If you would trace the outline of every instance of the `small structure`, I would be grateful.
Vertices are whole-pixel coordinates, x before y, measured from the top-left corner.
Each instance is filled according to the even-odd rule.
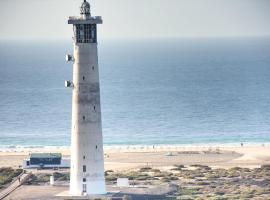
[[[50,185],[54,185],[54,176],[52,176],[54,175],[50,176]]]
[[[130,186],[129,183],[129,179],[127,178],[117,178],[117,186],[120,187],[129,187]]]
[[[23,165],[22,165],[24,169],[37,168],[69,168],[70,166],[70,159],[62,158],[62,154],[58,153],[31,153],[28,159],[23,160]]]

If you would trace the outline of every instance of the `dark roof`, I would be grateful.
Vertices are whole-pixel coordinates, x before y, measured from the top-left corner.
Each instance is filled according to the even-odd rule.
[[[60,153],[32,153],[31,155],[30,153],[30,158],[61,158],[62,156],[62,154]]]
[[[82,4],[80,8],[81,14],[84,15],[90,15],[90,4],[85,0],[82,2]]]

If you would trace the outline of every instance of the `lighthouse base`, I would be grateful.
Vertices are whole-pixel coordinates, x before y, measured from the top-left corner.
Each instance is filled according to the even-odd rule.
[[[62,192],[56,195],[56,196],[62,198],[60,199],[69,200],[94,200],[98,199],[103,200],[108,200],[112,199],[112,194],[95,195],[82,195],[80,196],[72,195],[68,192],[70,191],[65,191],[63,192]]]
[[[75,196],[95,195],[101,195],[106,194],[106,190],[105,181],[104,179],[100,179],[100,180],[91,181],[87,182],[82,182],[84,183],[77,181],[71,181],[70,185],[70,189],[69,194]],[[84,188],[83,189],[83,184],[86,187]],[[83,192],[84,191],[86,192]]]

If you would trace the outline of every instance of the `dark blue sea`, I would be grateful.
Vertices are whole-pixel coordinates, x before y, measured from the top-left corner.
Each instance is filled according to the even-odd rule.
[[[99,56],[104,145],[147,145],[170,144],[188,145],[211,144],[238,144],[242,142],[259,144],[270,143],[270,38],[232,38],[138,40],[131,41],[125,40],[99,40]],[[35,146],[66,146],[70,145],[71,111],[71,100],[72,90],[64,87],[64,80],[72,79],[72,63],[65,63],[65,53],[72,53],[72,41],[37,41],[0,41],[0,147]]]

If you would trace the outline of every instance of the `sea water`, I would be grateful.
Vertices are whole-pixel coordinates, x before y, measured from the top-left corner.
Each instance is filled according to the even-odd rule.
[[[188,145],[211,144],[240,144],[241,142],[262,144],[270,142],[270,38],[233,38],[134,40],[100,40],[98,45],[99,57],[103,135],[105,145],[147,145],[172,144]],[[65,63],[65,53],[72,53],[72,41],[40,41],[0,41],[0,147],[70,146],[71,129],[71,109],[72,89],[64,87],[64,79],[72,80],[72,63]]]

